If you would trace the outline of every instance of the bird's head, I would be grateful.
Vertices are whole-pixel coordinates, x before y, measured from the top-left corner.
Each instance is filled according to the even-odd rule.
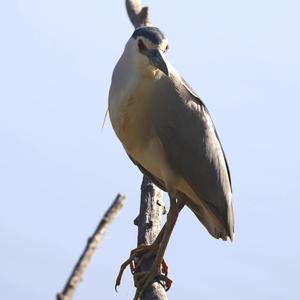
[[[133,62],[138,68],[147,69],[154,71],[161,70],[165,75],[169,76],[169,72],[166,59],[165,54],[168,49],[168,41],[164,34],[156,27],[151,27],[148,26],[144,27],[140,27],[136,29],[127,44],[127,50],[131,53],[133,58]]]

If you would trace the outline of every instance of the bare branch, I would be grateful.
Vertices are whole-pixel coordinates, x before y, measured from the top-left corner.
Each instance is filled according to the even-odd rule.
[[[162,198],[162,191],[152,183],[148,177],[144,176],[141,188],[142,192],[141,193],[140,212],[134,223],[138,226],[138,245],[143,244],[150,245],[154,242],[160,231],[161,227],[161,220],[162,216],[165,212],[165,209]],[[148,7],[142,7],[140,0],[126,0],[126,7],[129,18],[135,28],[142,26],[150,26],[151,23],[148,12]],[[167,295],[163,286],[159,282],[155,282],[145,290],[140,300],[167,300]],[[150,270],[152,263],[153,265],[154,258],[152,257],[142,263],[138,271],[142,271],[142,272]]]
[[[79,284],[82,279],[84,271],[85,271],[97,247],[103,239],[104,236],[109,226],[113,221],[117,215],[118,215],[124,204],[125,196],[118,194],[112,204],[107,211],[100,222],[92,236],[88,239],[87,244],[82,254],[76,264],[62,292],[57,295],[57,300],[68,300],[72,299],[74,292],[76,288]]]
[[[151,22],[148,13],[148,7],[142,7],[141,2],[138,0],[126,0],[126,7],[129,18],[135,28],[142,26],[150,26]]]
[[[161,229],[161,222],[162,216],[165,212],[164,204],[162,199],[163,193],[158,187],[153,184],[147,176],[144,176],[143,181],[141,187],[141,196],[140,209],[139,216],[135,219],[135,224],[138,225],[138,245],[143,244],[149,245],[153,244]],[[141,300],[167,300],[167,295],[164,287],[158,282],[154,282],[152,285],[145,289],[144,293],[141,297]],[[140,268],[138,271],[144,272],[149,271],[154,261],[154,257],[151,257],[142,263]]]
[[[153,244],[161,229],[161,220],[162,216],[165,212],[165,209],[162,198],[162,191],[157,187],[151,181],[147,176],[144,176],[141,188],[141,198],[139,215],[134,222],[138,227],[138,245],[144,244],[149,245]],[[135,28],[142,26],[150,26],[151,23],[148,12],[148,7],[142,7],[140,0],[126,0],[126,7],[129,18]],[[141,297],[141,300],[167,300],[167,295],[163,286],[159,282],[155,282],[146,289]],[[151,257],[143,262],[138,271],[142,272],[149,271],[155,258]]]

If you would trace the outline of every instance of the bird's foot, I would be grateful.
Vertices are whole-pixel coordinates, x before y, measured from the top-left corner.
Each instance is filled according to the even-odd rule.
[[[120,270],[117,277],[115,285],[116,292],[118,287],[121,283],[121,281],[124,270],[126,269],[129,264],[131,271],[132,275],[136,274],[137,275],[142,273],[137,271],[143,262],[151,257],[155,256],[157,252],[159,246],[155,243],[151,245],[147,245],[143,244],[138,246],[138,247],[131,251],[130,257],[121,265]],[[155,274],[159,274],[166,277],[168,273],[168,267],[164,259],[163,258],[161,265],[161,272]]]
[[[146,272],[139,272],[134,274],[134,281],[136,289],[134,300],[138,300],[141,296],[146,288],[150,285],[155,282],[159,282],[165,289],[166,291],[169,290],[172,284],[172,280],[167,277],[166,275],[162,274],[160,268],[156,268],[152,267],[150,271]]]

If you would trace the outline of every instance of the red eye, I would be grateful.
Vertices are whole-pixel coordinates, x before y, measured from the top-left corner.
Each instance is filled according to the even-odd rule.
[[[147,48],[144,43],[140,38],[138,41],[138,46],[140,51],[143,51],[147,49]]]

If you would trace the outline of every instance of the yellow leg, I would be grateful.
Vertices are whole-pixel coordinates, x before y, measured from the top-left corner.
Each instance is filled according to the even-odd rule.
[[[148,272],[141,272],[135,274],[135,285],[137,288],[134,300],[138,300],[146,287],[153,283],[155,280],[160,279],[166,283],[166,287],[169,288],[172,282],[168,277],[161,274],[161,265],[163,265],[163,257],[170,238],[172,232],[176,222],[179,212],[183,206],[183,203],[177,203],[175,198],[170,197],[170,201],[171,203],[169,212],[167,216],[167,221],[164,227],[163,234],[155,259],[151,268]]]

